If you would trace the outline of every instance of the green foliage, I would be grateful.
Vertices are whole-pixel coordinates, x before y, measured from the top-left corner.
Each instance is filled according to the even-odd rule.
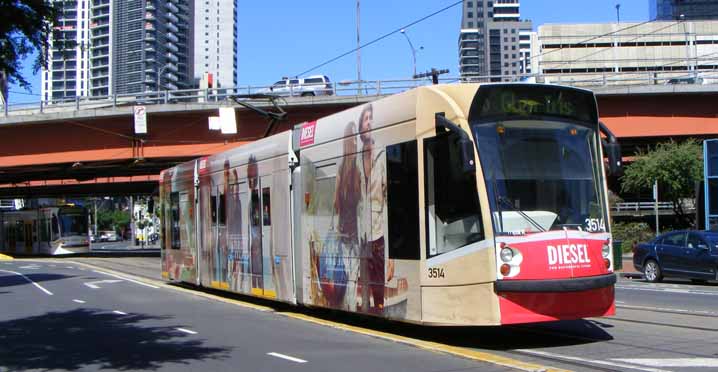
[[[654,229],[653,231],[649,225],[643,222],[618,222],[611,225],[611,230],[614,241],[621,241],[622,243],[621,247],[623,252],[631,252],[631,247],[633,242],[645,242],[655,237]]]
[[[701,145],[695,140],[691,139],[680,143],[672,142],[660,143],[652,150],[645,152],[641,151],[635,161],[627,167],[621,180],[621,188],[623,192],[638,192],[651,190],[653,184],[656,179],[659,185],[659,199],[663,201],[670,201],[674,203],[676,216],[685,224],[689,223],[690,217],[684,213],[679,202],[680,199],[694,197],[695,182],[702,179],[703,166]]]
[[[129,212],[125,211],[117,210],[101,210],[103,209],[97,211],[98,226],[98,230],[114,230],[119,229],[121,230],[127,227],[130,219]]]
[[[41,0],[0,0],[0,14],[2,14],[2,22],[0,22],[0,73],[5,72],[8,83],[17,83],[26,89],[30,88],[29,84],[23,77],[21,73],[21,63],[26,57],[34,52],[38,53],[34,66],[35,73],[47,63],[47,57],[51,52],[48,41],[52,31],[52,24],[56,18],[56,10],[51,3]]]

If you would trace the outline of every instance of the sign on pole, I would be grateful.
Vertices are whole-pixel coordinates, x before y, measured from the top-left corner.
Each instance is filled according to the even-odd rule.
[[[207,119],[209,120],[208,125],[209,123],[209,130],[219,130],[221,129],[220,118],[219,116],[211,116]]]
[[[147,128],[146,111],[145,106],[133,106],[134,116],[134,128],[135,134],[147,134]]]
[[[233,107],[220,107],[219,110],[219,114],[221,129],[221,134],[237,134],[237,128],[235,115],[235,111]]]

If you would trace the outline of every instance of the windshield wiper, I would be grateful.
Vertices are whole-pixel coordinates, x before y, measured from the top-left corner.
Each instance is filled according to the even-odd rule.
[[[507,199],[499,195],[498,198],[499,204],[503,203],[511,210],[518,213],[520,215],[527,221],[541,232],[548,231],[538,223],[524,212],[518,209]]]

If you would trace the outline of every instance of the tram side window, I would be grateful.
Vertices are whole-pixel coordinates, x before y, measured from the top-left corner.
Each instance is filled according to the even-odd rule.
[[[217,215],[218,211],[217,200],[217,196],[216,194],[212,194],[210,198],[211,218],[211,223],[213,226],[217,224]]]
[[[16,222],[16,241],[19,242],[24,242],[25,240],[24,227],[24,221],[21,220]]]
[[[419,239],[419,209],[418,205],[419,199],[417,153],[417,141],[413,141],[387,146],[386,152],[387,166],[387,200],[388,212],[389,258],[418,260],[420,256]]]
[[[218,216],[218,224],[224,226],[226,223],[226,207],[225,194],[220,192],[219,196],[217,212]]]
[[[171,221],[171,249],[180,249],[181,245],[180,236],[180,223],[179,196],[179,192],[172,192],[170,195]]]
[[[457,249],[467,245],[484,239],[484,232],[482,228],[481,211],[478,198],[475,174],[463,172],[461,158],[461,148],[458,144],[459,136],[455,133],[444,133],[425,140],[425,187],[427,238],[427,257],[431,257]]]
[[[270,192],[270,188],[266,187],[262,189],[263,213],[263,226],[271,226],[271,207]]]
[[[59,224],[57,216],[53,213],[51,222],[52,230],[52,239],[55,240],[59,238],[59,233],[60,235],[59,228]]]

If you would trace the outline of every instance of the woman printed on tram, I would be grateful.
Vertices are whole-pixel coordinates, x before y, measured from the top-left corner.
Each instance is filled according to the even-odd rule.
[[[360,174],[357,163],[357,147],[354,122],[349,122],[345,128],[344,137],[345,135],[343,157],[337,173],[335,189],[334,210],[338,218],[337,229],[339,236],[339,255],[345,262],[345,269],[347,273],[346,291],[344,295],[344,302],[347,311],[355,311],[357,304],[357,286],[359,278],[359,263],[360,259],[358,231],[358,209],[361,195],[360,182]],[[336,299],[335,303],[339,303],[341,299]]]

